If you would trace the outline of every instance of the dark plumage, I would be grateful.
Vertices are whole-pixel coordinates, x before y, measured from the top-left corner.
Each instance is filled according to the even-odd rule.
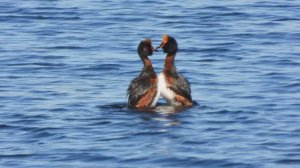
[[[152,55],[154,49],[149,38],[145,40],[140,42],[140,43],[137,50],[140,57],[144,65],[144,66],[139,76],[133,79],[130,84],[127,90],[128,96],[128,106],[134,108],[147,108],[151,107],[155,105],[158,98],[157,95],[157,77],[152,66],[151,62],[148,57]]]
[[[164,52],[164,53],[168,53],[165,59],[165,63],[163,71],[159,76],[159,84],[161,92],[160,93],[167,101],[168,102],[174,105],[179,106],[191,106],[193,103],[191,95],[191,92],[190,85],[187,79],[186,79],[176,71],[176,68],[174,62],[176,53],[177,53],[178,48],[176,40],[172,37],[167,35],[163,35],[162,43],[156,48],[162,48]]]
[[[177,94],[181,95],[186,98],[190,101],[192,102],[191,92],[190,85],[189,81],[182,76],[183,75],[177,74],[177,76],[171,76],[175,79],[174,80],[173,84],[170,85],[170,89],[176,93]]]

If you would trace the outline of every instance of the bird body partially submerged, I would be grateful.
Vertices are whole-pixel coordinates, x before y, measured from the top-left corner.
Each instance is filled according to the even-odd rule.
[[[154,50],[150,39],[146,39],[146,40],[140,42],[140,43],[137,50],[140,57],[144,65],[140,75],[132,80],[127,90],[128,96],[128,106],[132,108],[142,109],[145,108],[154,107],[159,97],[157,86],[158,80],[150,59],[147,57],[152,55]]]

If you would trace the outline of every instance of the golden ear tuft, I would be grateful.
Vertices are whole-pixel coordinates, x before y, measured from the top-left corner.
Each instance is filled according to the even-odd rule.
[[[167,35],[163,35],[162,43],[167,43],[169,39],[169,36]]]

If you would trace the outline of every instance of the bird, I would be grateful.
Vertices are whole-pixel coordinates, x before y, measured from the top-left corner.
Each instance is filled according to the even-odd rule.
[[[135,78],[131,81],[127,90],[128,100],[128,105],[130,108],[141,109],[150,108],[155,107],[159,97],[158,88],[158,79],[151,62],[149,58],[148,57],[152,55],[154,50],[151,39],[145,39],[140,42],[137,49],[138,54],[143,63],[143,67],[141,71],[139,76]]]
[[[188,107],[193,105],[193,103],[191,93],[190,84],[188,80],[183,76],[178,73],[176,69],[175,62],[174,64],[176,54],[178,50],[178,46],[176,40],[172,37],[168,35],[163,35],[162,41],[161,43],[155,50],[162,48],[164,53],[167,53],[165,59],[163,71],[158,75],[158,87],[159,93],[167,102],[169,104],[173,106],[177,106]]]

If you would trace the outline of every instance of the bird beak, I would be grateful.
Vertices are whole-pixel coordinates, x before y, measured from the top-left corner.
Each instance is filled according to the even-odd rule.
[[[162,43],[154,50],[156,50],[160,48],[163,48],[167,43],[169,39],[169,36],[167,35],[163,35]]]
[[[156,47],[155,51],[158,51],[158,49],[164,47],[164,45],[167,43],[163,42],[157,47]]]
[[[156,51],[156,50],[151,44],[151,49],[152,51]]]

